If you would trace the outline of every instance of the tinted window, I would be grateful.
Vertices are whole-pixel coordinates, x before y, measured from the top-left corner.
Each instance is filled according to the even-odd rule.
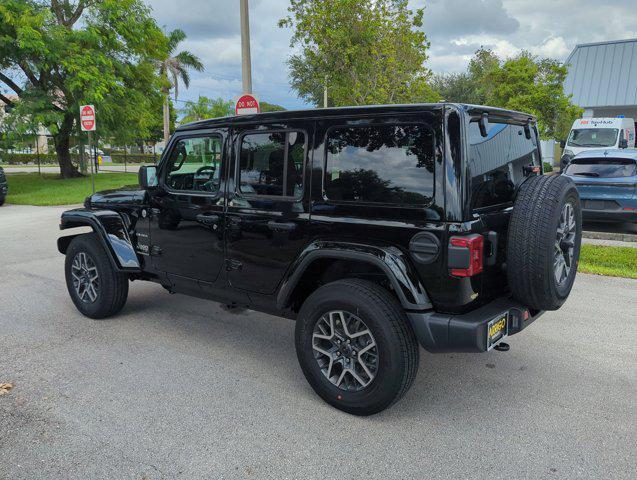
[[[470,122],[469,127],[469,162],[472,180],[472,208],[481,208],[508,203],[513,200],[516,185],[524,180],[523,167],[533,163],[539,166],[539,155],[537,147],[537,140],[533,128],[531,132],[531,139],[527,138],[524,126],[499,123],[489,123],[486,137],[482,136],[477,122]]]
[[[179,140],[171,152],[168,162],[168,168],[166,176],[166,184],[171,188],[177,190],[187,190],[213,192],[218,192],[220,184],[221,159],[222,151],[222,138],[215,136],[183,139]]]
[[[423,125],[389,125],[380,126],[337,128],[329,131],[327,141],[327,155],[324,184],[325,192],[330,200],[383,203],[428,204],[432,201],[434,187],[433,176],[435,159],[433,132]]]
[[[291,196],[298,197],[302,195],[303,187],[303,164],[305,156],[305,135],[301,132],[275,132],[247,134],[242,138],[240,154],[240,189],[242,193],[272,196]]]
[[[566,174],[576,176],[586,176],[596,178],[615,178],[637,176],[637,163],[631,160],[613,159],[582,159],[572,161],[565,171]]]

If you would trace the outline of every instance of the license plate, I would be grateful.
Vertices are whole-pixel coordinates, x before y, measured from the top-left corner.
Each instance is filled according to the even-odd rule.
[[[508,335],[508,312],[495,318],[488,323],[487,334],[487,350],[491,350],[495,346]]]

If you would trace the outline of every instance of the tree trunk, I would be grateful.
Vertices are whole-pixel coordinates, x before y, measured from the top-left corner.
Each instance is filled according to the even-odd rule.
[[[164,142],[167,146],[170,135],[170,123],[169,100],[169,92],[166,92],[164,96],[163,114],[164,132]]]
[[[73,115],[68,112],[64,116],[63,121],[57,133],[53,135],[53,137],[61,175],[64,178],[75,178],[81,176],[76,167],[72,163],[69,149],[70,147],[70,137],[72,130],[74,119]]]

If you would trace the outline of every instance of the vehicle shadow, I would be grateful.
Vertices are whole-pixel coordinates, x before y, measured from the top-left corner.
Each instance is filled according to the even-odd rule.
[[[623,223],[601,222],[590,222],[588,221],[583,223],[583,228],[585,231],[602,232],[608,233],[629,234],[633,234],[637,235],[637,223]]]
[[[306,382],[298,365],[294,348],[294,322],[252,311],[231,315],[216,303],[179,295],[169,295],[158,286],[144,285],[138,290],[134,290],[119,320],[141,322],[140,328],[161,333],[161,338],[178,338],[178,343],[192,346],[190,350],[202,355],[210,355],[210,361],[213,365],[220,354],[226,362],[237,364],[237,376],[246,375],[264,382],[274,381],[280,388],[281,394],[290,401],[307,403],[309,409],[328,408]],[[482,414],[494,397],[506,397],[512,405],[526,402],[528,393],[519,384],[529,365],[533,365],[532,375],[522,382],[530,384],[551,373],[537,361],[537,353],[522,346],[507,353],[491,352],[480,354],[431,354],[421,349],[420,370],[412,388],[402,400],[390,409],[372,417],[375,422],[393,421],[397,418],[422,418],[423,411],[427,411],[439,421],[453,421],[465,412]]]

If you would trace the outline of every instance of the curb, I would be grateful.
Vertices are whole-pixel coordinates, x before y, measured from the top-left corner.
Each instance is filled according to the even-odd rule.
[[[637,234],[610,233],[604,232],[587,231],[583,231],[583,238],[599,240],[608,240],[626,242],[637,242]]]

